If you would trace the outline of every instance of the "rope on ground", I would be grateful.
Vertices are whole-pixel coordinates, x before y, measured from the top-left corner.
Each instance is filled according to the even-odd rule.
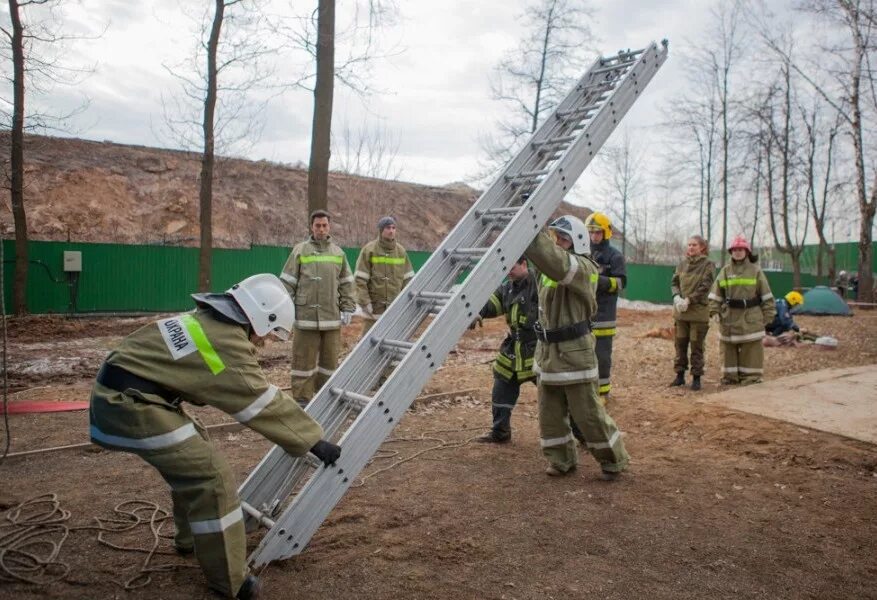
[[[474,436],[464,440],[450,441],[430,436],[431,433],[456,433],[470,431],[482,431],[483,427],[464,428],[440,430],[423,432],[419,437],[408,437],[388,438],[384,443],[432,441],[439,443],[419,451],[407,457],[398,460],[389,465],[362,476],[350,487],[361,487],[369,479],[379,474],[390,470],[402,464],[410,461],[430,452],[445,449],[456,449],[467,445],[478,436]],[[384,456],[375,455],[367,465],[376,460],[390,458],[400,455],[398,451],[384,450],[378,450],[379,453],[384,452]]]
[[[127,591],[149,585],[152,573],[162,573],[185,568],[197,568],[197,565],[176,563],[153,565],[152,560],[158,554],[174,555],[173,552],[159,550],[160,539],[172,537],[161,533],[162,526],[170,517],[168,511],[161,509],[156,503],[140,500],[126,501],[114,506],[115,517],[107,518],[94,517],[95,525],[71,527],[67,524],[72,514],[62,508],[56,494],[45,494],[25,501],[7,512],[4,523],[0,523],[0,580],[17,581],[43,586],[65,579],[70,571],[70,566],[59,558],[62,546],[72,531],[97,531],[97,540],[108,547],[123,551],[147,553],[136,575],[123,582],[112,581]],[[153,539],[150,547],[125,546],[106,539],[106,535],[130,532],[147,522]]]

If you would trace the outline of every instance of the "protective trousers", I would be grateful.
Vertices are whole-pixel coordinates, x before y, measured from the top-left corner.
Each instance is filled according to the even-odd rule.
[[[598,393],[605,398],[611,392],[610,376],[612,361],[612,349],[614,336],[610,335],[596,337],[595,351],[598,363],[599,381]]]
[[[690,358],[691,374],[698,377],[703,375],[705,362],[705,341],[709,327],[709,322],[702,322],[675,320],[675,341],[676,355],[674,363],[674,370],[678,373],[684,373],[688,368],[689,363],[688,356],[688,348],[690,343],[691,353]]]
[[[544,454],[552,465],[565,473],[577,465],[577,451],[567,415],[572,418],[582,431],[587,449],[605,471],[618,472],[623,471],[629,460],[620,432],[600,401],[597,391],[597,383],[593,381],[566,385],[539,385],[538,392],[541,443]]]
[[[760,382],[763,374],[763,364],[764,358],[762,341],[760,339],[752,342],[739,343],[721,342],[723,357],[723,383],[755,383]]]
[[[309,401],[328,379],[336,369],[340,348],[341,336],[340,329],[326,330],[310,330],[293,327],[293,347],[291,373],[291,394],[294,399],[302,403]]]
[[[238,592],[247,574],[245,529],[233,475],[227,463],[208,440],[204,431],[196,426],[181,410],[153,401],[158,399],[152,396],[132,397],[97,384],[92,401],[92,440],[107,448],[134,453],[157,469],[171,489],[174,522],[176,526],[175,546],[193,549],[210,588],[231,598]]]
[[[492,391],[492,417],[493,421],[492,430],[501,437],[505,437],[511,433],[511,414],[518,400],[522,383],[518,381],[515,375],[512,380],[507,380],[495,373]],[[527,380],[533,382],[535,385],[535,380]]]

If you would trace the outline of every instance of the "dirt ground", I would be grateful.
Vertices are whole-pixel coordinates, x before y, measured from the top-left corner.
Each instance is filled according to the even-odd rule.
[[[645,334],[673,324],[667,310],[655,312],[621,311],[615,349],[610,410],[624,432],[633,464],[619,482],[600,482],[596,463],[584,452],[575,476],[548,479],[539,449],[535,387],[526,386],[513,417],[513,443],[497,447],[470,442],[490,425],[490,361],[505,329],[497,319],[468,334],[422,393],[439,395],[418,400],[367,469],[316,534],[305,554],[270,566],[262,575],[267,598],[477,598],[504,599],[585,598],[877,598],[877,446],[695,401],[699,395],[720,391],[717,336],[710,332],[704,391],[666,387],[672,377],[673,342]],[[29,498],[54,492],[72,527],[91,525],[95,517],[110,518],[116,505],[129,500],[151,501],[169,509],[169,493],[156,472],[135,457],[90,447],[7,459],[0,464],[0,546],[9,508]],[[31,318],[10,322],[8,374],[12,400],[87,400],[91,380],[107,350],[124,334],[152,319]],[[138,574],[146,554],[114,549],[97,541],[94,529],[71,530],[57,556],[71,568],[64,580],[42,586],[4,580],[0,568],[0,598],[212,598],[192,560],[174,556],[166,539],[153,564],[183,564],[182,568],[152,573],[149,584],[129,592],[119,585]],[[877,363],[877,312],[861,312],[852,318],[801,317],[802,327],[837,337],[838,350],[766,348],[766,380],[822,368]],[[87,441],[87,414],[82,412],[10,416],[13,452]],[[248,430],[218,430],[212,437],[242,480],[268,449],[268,443]],[[273,382],[286,386],[289,345],[271,342],[260,350],[263,366]],[[148,547],[153,537],[145,525],[111,541]],[[205,423],[227,422],[228,417],[210,408],[196,411]],[[349,348],[359,331],[353,326],[344,336]],[[257,532],[249,540],[253,548],[261,537]]]

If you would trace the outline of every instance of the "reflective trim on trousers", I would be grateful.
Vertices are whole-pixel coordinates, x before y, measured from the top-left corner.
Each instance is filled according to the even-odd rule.
[[[269,385],[268,389],[263,393],[253,402],[249,406],[231,416],[240,423],[246,423],[259,414],[274,398],[279,390],[275,385]]]
[[[564,383],[576,382],[584,380],[591,380],[597,378],[599,373],[598,368],[584,370],[556,373],[552,372],[548,373],[544,372],[540,372],[540,379],[542,383],[566,382]]]
[[[514,409],[516,405],[512,404],[506,404],[492,403],[493,408],[501,408]]]
[[[297,277],[296,277],[285,272],[283,272],[280,276],[281,280],[285,281],[291,285],[295,286],[296,285],[298,280]]]
[[[334,369],[326,369],[322,367],[317,367],[317,373],[325,375],[330,376],[334,373]]]
[[[612,448],[619,438],[621,434],[620,430],[616,430],[607,442],[602,442],[594,443],[588,442],[587,445],[588,448],[597,449],[608,449]]]
[[[102,442],[109,445],[140,450],[152,450],[164,448],[178,444],[198,434],[193,423],[189,423],[181,427],[166,433],[144,438],[131,438],[103,433],[96,425],[90,425],[90,436],[92,440]]]
[[[568,256],[570,265],[569,269],[565,276],[557,282],[561,285],[566,285],[570,284],[573,280],[579,268],[579,264],[577,260],[574,255],[570,254]]]
[[[236,523],[243,520],[243,514],[239,506],[221,518],[190,522],[190,527],[193,535],[204,535],[217,533],[221,533]]]
[[[559,446],[568,443],[574,439],[572,433],[570,433],[565,436],[558,438],[541,438],[540,443],[542,448],[548,447]]]
[[[331,321],[327,320],[321,321],[299,320],[295,320],[294,326],[304,329],[336,329],[341,327],[341,320],[336,320]]]
[[[611,385],[607,383],[608,384],[603,384],[598,386],[598,393],[601,394],[608,394],[611,390]]]
[[[751,334],[733,335],[728,336],[720,335],[720,340],[724,342],[739,343],[761,340],[765,336],[765,332],[762,330]]]
[[[354,274],[356,278],[358,278],[362,279],[366,281],[370,280],[370,276],[368,273],[358,270]]]
[[[738,372],[746,374],[763,374],[764,371],[763,368],[754,368],[738,366],[737,369]]]
[[[592,323],[592,329],[608,329],[615,328],[618,322],[615,321],[605,321],[601,322],[596,322]]]
[[[613,337],[617,332],[616,328],[600,329],[596,329],[596,328],[592,330],[595,337]]]
[[[302,377],[310,377],[318,372],[318,367],[306,371],[296,370],[291,370],[290,373],[291,376]]]

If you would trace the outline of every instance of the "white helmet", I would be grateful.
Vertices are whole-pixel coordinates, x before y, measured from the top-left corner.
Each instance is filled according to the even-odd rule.
[[[574,253],[578,255],[582,255],[590,253],[590,240],[587,228],[580,219],[572,215],[564,215],[555,220],[549,225],[549,229],[553,230],[572,241],[573,245],[572,248]]]
[[[244,312],[252,327],[255,334],[261,337],[271,333],[283,341],[288,340],[295,317],[294,305],[284,285],[278,277],[272,274],[256,274],[231,287],[227,292],[237,303]]]

